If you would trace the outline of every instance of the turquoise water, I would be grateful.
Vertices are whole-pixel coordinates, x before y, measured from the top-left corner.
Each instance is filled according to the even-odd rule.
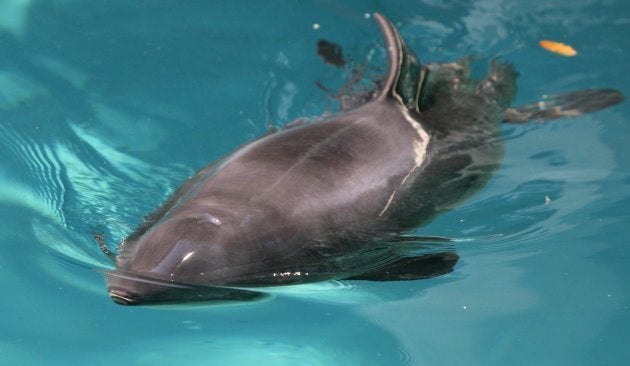
[[[94,231],[103,231],[112,247],[191,173],[235,147],[266,132],[269,121],[280,125],[302,116],[315,116],[335,110],[336,104],[314,81],[334,88],[350,77],[349,73],[324,64],[314,51],[320,37],[339,43],[357,64],[373,54],[373,66],[384,66],[378,29],[365,14],[380,10],[396,22],[408,43],[424,61],[450,61],[472,53],[482,65],[495,55],[514,63],[521,74],[516,105],[540,99],[542,95],[594,87],[612,87],[630,96],[630,4],[623,0],[527,1],[512,0],[384,2],[232,2],[219,5],[201,1],[171,2],[5,0],[0,3],[0,241],[0,365],[122,364],[131,365],[213,365],[238,364],[281,365],[620,365],[630,362],[627,340],[630,332],[630,162],[627,145],[630,136],[629,103],[578,118],[505,127],[506,153],[504,164],[485,189],[457,209],[418,230],[419,234],[474,239],[455,244],[461,259],[452,274],[428,280],[396,283],[336,282],[280,289],[271,300],[240,306],[121,307],[108,298],[100,271],[112,267],[91,238]],[[549,38],[571,44],[580,52],[569,59],[540,49],[537,40]]]

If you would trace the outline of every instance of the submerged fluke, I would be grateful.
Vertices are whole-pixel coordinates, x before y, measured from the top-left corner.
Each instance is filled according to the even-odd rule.
[[[559,118],[568,117],[577,117],[586,113],[591,113],[617,104],[621,102],[625,99],[622,93],[613,89],[588,89],[579,91],[547,96],[540,101],[528,104],[515,108],[508,108],[505,112],[505,122],[512,123],[524,123],[532,121],[546,121]]]

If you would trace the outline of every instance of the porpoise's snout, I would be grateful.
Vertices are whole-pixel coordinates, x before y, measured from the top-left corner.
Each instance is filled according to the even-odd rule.
[[[121,271],[111,271],[106,274],[109,295],[114,302],[121,305],[162,305],[186,302],[204,302],[217,303],[234,302],[253,301],[268,297],[265,293],[243,289],[217,286],[205,286],[181,284],[158,278],[154,278]]]
[[[116,303],[120,305],[134,305],[138,304],[138,302],[134,297],[123,290],[117,289],[113,289],[109,288],[109,294],[112,300]]]

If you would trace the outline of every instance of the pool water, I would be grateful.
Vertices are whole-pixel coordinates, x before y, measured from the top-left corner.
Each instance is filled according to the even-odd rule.
[[[7,0],[0,2],[0,272],[0,365],[230,365],[620,365],[630,363],[630,265],[630,215],[629,102],[573,119],[505,126],[506,154],[502,167],[483,190],[459,207],[418,230],[418,234],[469,239],[455,243],[461,259],[451,274],[426,280],[405,282],[336,282],[279,288],[269,300],[243,305],[215,306],[125,307],[114,304],[107,295],[102,272],[112,267],[91,236],[102,231],[111,249],[194,171],[268,130],[268,124],[281,125],[300,117],[312,117],[336,111],[336,101],[315,82],[334,89],[350,78],[350,71],[327,66],[316,54],[317,40],[325,39],[341,45],[347,58],[357,65],[371,58],[370,67],[385,67],[380,34],[369,14],[378,10],[393,19],[410,46],[424,62],[452,61],[473,54],[480,74],[493,56],[512,62],[520,72],[516,105],[541,99],[543,95],[595,87],[610,87],[630,96],[630,3],[623,0],[528,1],[504,0],[454,1],[427,0],[392,3],[375,1],[251,2],[204,2]],[[564,57],[539,48],[540,39],[558,40],[577,48],[577,57]]]

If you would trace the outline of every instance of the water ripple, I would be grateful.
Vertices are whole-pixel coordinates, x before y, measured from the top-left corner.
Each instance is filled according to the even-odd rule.
[[[6,161],[0,169],[0,200],[31,209],[37,214],[32,220],[32,228],[40,243],[53,250],[56,255],[82,267],[99,268],[108,267],[107,262],[92,238],[95,231],[104,231],[110,247],[114,248],[119,240],[131,231],[147,213],[151,212],[168,193],[166,187],[172,187],[190,172],[188,168],[177,166],[156,167],[118,151],[107,142],[75,123],[60,126],[58,135],[46,136],[34,126],[24,122],[20,125],[9,123],[0,125],[0,146]]]
[[[27,180],[37,182],[29,187],[21,182],[21,179],[11,178],[6,174],[2,182],[4,195],[3,199],[8,199],[20,204],[21,198],[26,198],[23,202],[47,217],[53,218],[61,224],[65,226],[65,218],[62,210],[66,189],[62,179],[62,168],[53,150],[49,145],[37,142],[31,138],[21,134],[0,124],[0,137],[3,146],[11,152],[13,156],[12,160],[24,163],[26,170],[30,176]]]
[[[398,361],[397,365],[411,365],[415,364],[415,360],[412,353],[403,348],[397,348],[396,351]]]

